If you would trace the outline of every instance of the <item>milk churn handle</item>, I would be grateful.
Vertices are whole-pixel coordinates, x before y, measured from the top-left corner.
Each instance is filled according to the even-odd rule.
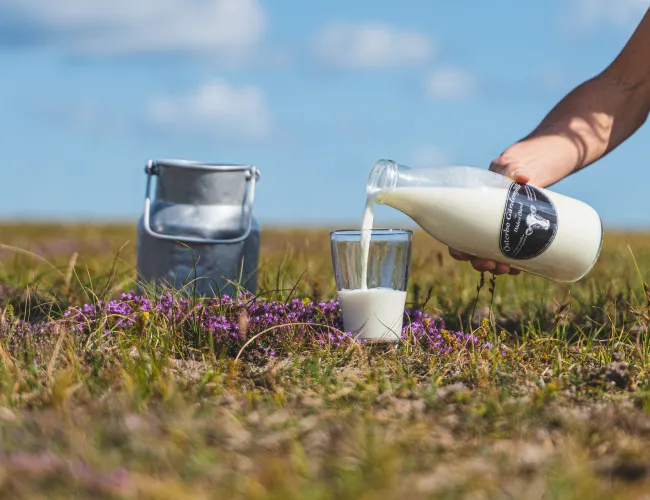
[[[252,208],[254,200],[255,186],[256,181],[259,176],[259,171],[253,167],[248,169],[247,176],[249,183],[244,204],[244,214],[248,216],[248,222],[246,230],[244,234],[238,237],[229,239],[214,239],[200,238],[188,236],[178,236],[166,235],[153,231],[150,226],[151,194],[151,180],[153,175],[157,175],[158,171],[157,166],[153,160],[148,160],[145,170],[147,177],[145,201],[143,220],[143,227],[148,234],[155,238],[193,243],[206,244],[231,244],[238,243],[244,240],[249,236],[252,226]]]

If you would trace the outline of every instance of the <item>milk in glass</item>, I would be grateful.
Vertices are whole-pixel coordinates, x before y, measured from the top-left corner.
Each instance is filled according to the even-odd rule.
[[[345,330],[357,334],[359,338],[366,339],[389,341],[396,341],[400,339],[401,335],[406,297],[407,292],[385,288],[366,288],[353,290],[340,290],[338,294]]]

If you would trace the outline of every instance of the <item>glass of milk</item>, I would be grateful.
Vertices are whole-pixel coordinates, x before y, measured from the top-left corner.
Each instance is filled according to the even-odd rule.
[[[396,342],[401,338],[408,280],[411,262],[412,231],[399,229],[363,229],[361,230],[339,230],[331,232],[330,239],[334,271],[345,330],[354,334],[357,338],[378,341]]]

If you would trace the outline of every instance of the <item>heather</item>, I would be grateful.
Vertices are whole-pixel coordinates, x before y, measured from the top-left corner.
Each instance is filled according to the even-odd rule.
[[[333,282],[326,230],[268,229],[263,234],[259,293],[207,298],[193,297],[191,284],[183,291],[136,287],[134,228],[129,226],[0,225],[0,457],[0,498],[400,498],[644,498],[650,484],[649,314],[650,236],[608,232],[600,261],[588,277],[576,284],[558,284],[530,276],[493,278],[449,259],[440,244],[417,232],[401,341],[390,345],[367,343],[344,331]]]
[[[110,335],[117,330],[134,330],[141,335],[146,335],[151,325],[169,329],[173,334],[189,340],[197,348],[202,344],[225,356],[234,356],[258,364],[265,364],[271,358],[295,352],[307,352],[313,347],[334,350],[344,350],[355,344],[367,344],[367,340],[356,338],[354,334],[343,330],[340,307],[337,300],[314,302],[308,298],[282,302],[261,300],[249,293],[242,293],[234,300],[226,294],[215,299],[198,298],[175,298],[172,292],[166,292],[156,300],[147,299],[131,290],[116,300],[102,301],[68,309],[63,315],[62,327],[88,335],[100,330],[104,335]],[[445,329],[443,320],[421,311],[406,309],[398,348],[418,348],[433,354],[446,354],[471,347],[490,350],[492,344],[478,335]],[[44,327],[51,326],[51,322],[40,325]]]

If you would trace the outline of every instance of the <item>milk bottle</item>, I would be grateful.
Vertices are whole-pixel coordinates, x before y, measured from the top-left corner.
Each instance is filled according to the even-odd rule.
[[[424,230],[442,243],[473,256],[495,260],[539,276],[562,282],[574,282],[585,276],[591,269],[599,256],[603,235],[602,223],[597,212],[584,202],[541,188],[515,183],[510,178],[487,170],[471,167],[453,167],[416,169],[399,165],[389,160],[381,160],[374,165],[369,176],[367,188],[368,200],[393,207],[409,216]]]

